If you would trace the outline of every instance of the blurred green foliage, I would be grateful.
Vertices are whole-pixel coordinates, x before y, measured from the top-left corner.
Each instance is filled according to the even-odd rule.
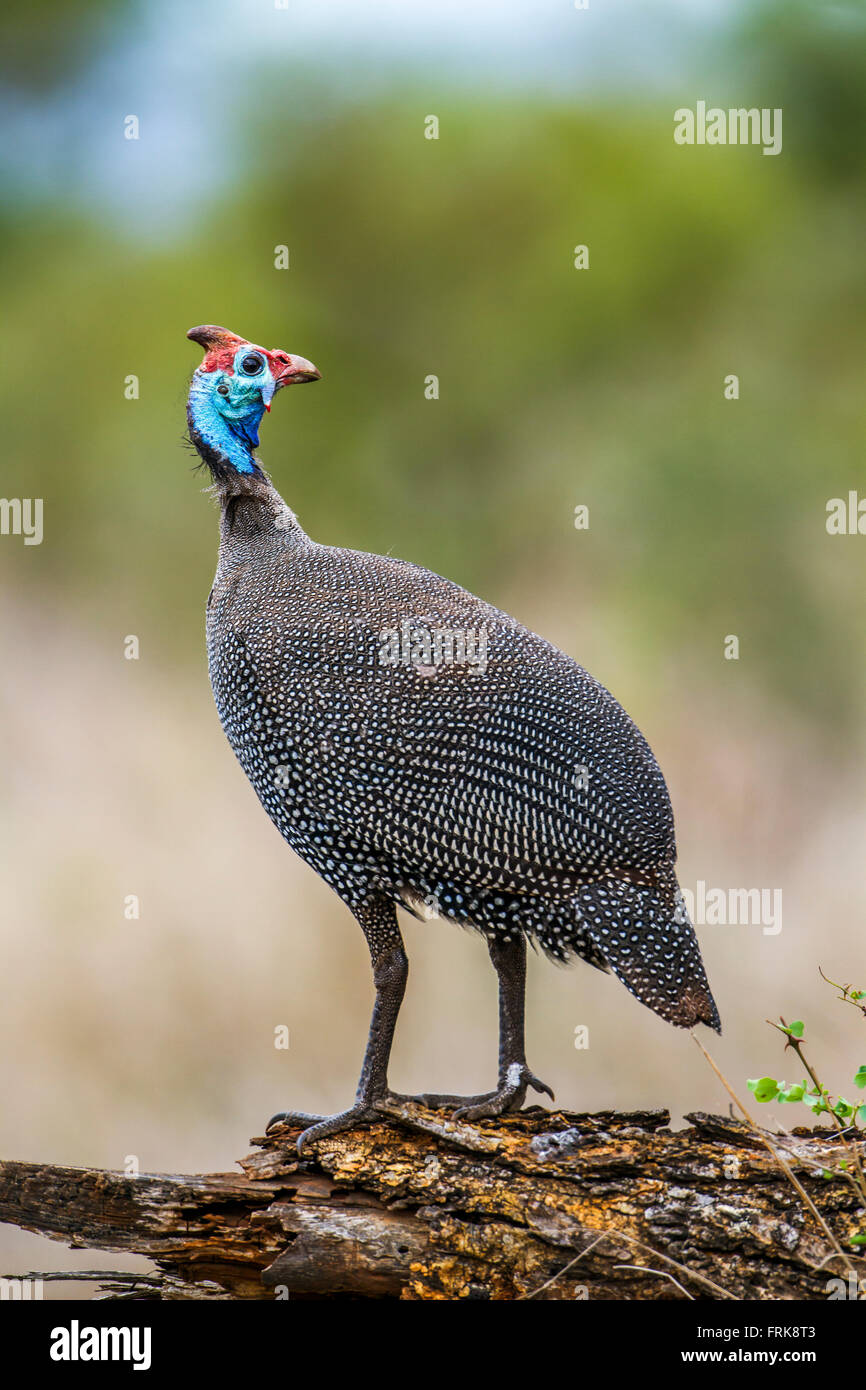
[[[283,393],[263,428],[262,461],[316,540],[411,557],[503,603],[523,586],[548,595],[552,610],[584,616],[602,596],[639,666],[649,652],[685,654],[704,678],[717,678],[724,634],[738,633],[750,678],[768,697],[806,713],[827,737],[847,737],[862,705],[863,539],[825,534],[826,500],[866,486],[862,360],[866,314],[863,261],[866,58],[859,29],[819,22],[800,5],[758,9],[748,32],[749,88],[714,77],[708,102],[784,106],[784,153],[768,159],[756,148],[681,148],[672,141],[672,110],[702,93],[678,92],[652,103],[448,93],[433,106],[408,87],[345,106],[263,71],[256,108],[236,94],[241,120],[231,185],[172,237],[150,240],[64,206],[9,209],[0,240],[5,287],[4,494],[45,497],[45,545],[1,548],[5,581],[156,639],[167,661],[201,661],[202,610],[215,560],[215,518],[183,445],[186,385],[199,353],[183,336],[189,325],[207,320],[313,359],[324,377],[312,390]],[[428,109],[441,118],[440,140],[422,138]],[[573,530],[575,504],[590,506],[590,530]],[[724,376],[740,376],[740,400],[724,400]],[[573,269],[573,247],[588,244],[590,269]],[[291,269],[274,269],[274,246],[289,245]],[[124,377],[140,377],[140,400],[124,399]],[[429,373],[440,377],[440,400],[424,399]]]
[[[96,44],[111,34],[113,26],[129,16],[130,6],[123,0],[52,0],[50,7],[39,4],[4,5],[0,14],[0,76],[4,81],[37,91],[47,91],[57,84],[65,82],[73,72],[91,58]]]

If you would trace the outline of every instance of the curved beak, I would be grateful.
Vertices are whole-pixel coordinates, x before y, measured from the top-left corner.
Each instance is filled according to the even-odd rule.
[[[290,384],[297,384],[314,381],[320,379],[321,375],[318,369],[310,362],[302,357],[291,355],[288,362],[283,365],[275,380],[277,389]]]

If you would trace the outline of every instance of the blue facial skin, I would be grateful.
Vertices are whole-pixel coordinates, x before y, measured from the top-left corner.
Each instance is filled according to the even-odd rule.
[[[235,354],[232,374],[220,369],[209,373],[197,368],[192,380],[188,404],[189,426],[221,461],[244,475],[260,472],[251,452],[259,445],[258,428],[266,407],[273,398],[276,385],[263,350],[251,345],[243,345]]]

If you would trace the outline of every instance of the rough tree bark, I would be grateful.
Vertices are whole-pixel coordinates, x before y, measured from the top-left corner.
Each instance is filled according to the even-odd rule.
[[[242,1175],[139,1175],[11,1162],[0,1163],[0,1220],[82,1247],[147,1254],[157,1267],[153,1277],[104,1275],[101,1296],[174,1299],[357,1297],[421,1299],[826,1299],[828,1277],[846,1274],[846,1260],[865,1273],[856,1255],[841,1258],[782,1170],[748,1125],[731,1119],[694,1113],[689,1129],[670,1131],[667,1111],[578,1115],[534,1108],[505,1119],[470,1125],[412,1106],[384,1110],[382,1123],[320,1141],[312,1160],[298,1162],[290,1129],[254,1142],[258,1150],[240,1162]],[[828,1131],[800,1131],[771,1139],[812,1199],[843,1250],[864,1221],[856,1192],[845,1179],[821,1176],[845,1155],[839,1141]]]

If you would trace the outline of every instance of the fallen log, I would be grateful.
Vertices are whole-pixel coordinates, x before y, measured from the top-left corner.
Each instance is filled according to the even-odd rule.
[[[156,1267],[147,1277],[99,1271],[100,1297],[158,1299],[368,1298],[513,1300],[827,1299],[829,1279],[866,1273],[850,1239],[863,1225],[862,1199],[843,1175],[826,1176],[846,1155],[840,1140],[826,1129],[768,1136],[816,1207],[840,1251],[752,1128],[734,1119],[693,1113],[689,1128],[672,1131],[667,1111],[578,1115],[536,1107],[503,1119],[468,1124],[414,1105],[382,1108],[382,1122],[322,1140],[302,1162],[293,1147],[297,1131],[285,1128],[259,1140],[236,1174],[138,1175],[9,1161],[0,1163],[0,1220],[81,1248],[145,1254]]]

